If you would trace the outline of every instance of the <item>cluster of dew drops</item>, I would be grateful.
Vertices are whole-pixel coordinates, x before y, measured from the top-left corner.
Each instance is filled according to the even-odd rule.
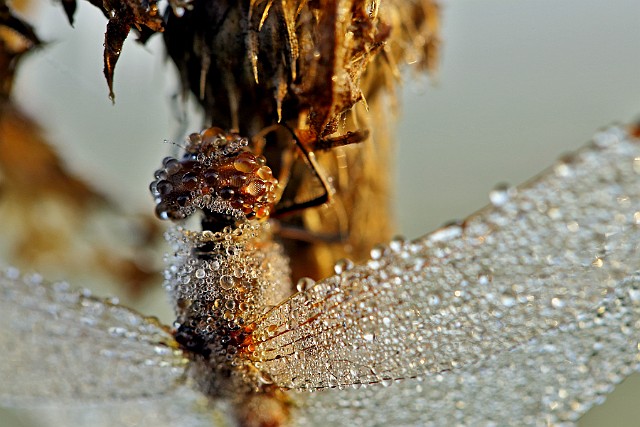
[[[155,172],[155,179],[150,186],[150,190],[156,201],[156,215],[162,219],[181,220],[192,214],[199,208],[236,217],[244,216],[248,219],[267,219],[278,196],[278,180],[274,177],[271,169],[267,166],[265,156],[255,155],[247,150],[248,141],[234,133],[227,133],[218,128],[209,128],[199,133],[190,134],[183,158],[179,160],[169,156],[163,160],[163,167]]]

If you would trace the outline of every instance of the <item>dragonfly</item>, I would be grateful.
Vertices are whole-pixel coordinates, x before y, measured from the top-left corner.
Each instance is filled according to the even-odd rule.
[[[435,383],[428,380],[419,381],[418,375],[412,375],[410,370],[408,374],[403,374],[405,379],[401,381],[396,376],[386,375],[383,371],[379,374],[370,372],[365,374],[374,376],[378,374],[374,381],[368,380],[362,380],[357,384],[350,384],[349,387],[354,386],[360,386],[358,390],[338,390],[346,386],[338,381],[338,376],[325,367],[323,371],[321,365],[317,371],[326,373],[326,378],[318,380],[321,381],[326,381],[326,386],[322,385],[316,388],[336,388],[337,390],[327,390],[327,393],[321,391],[307,396],[302,396],[296,395],[292,400],[296,402],[293,406],[297,412],[291,418],[302,424],[307,423],[322,423],[327,421],[329,415],[326,414],[326,407],[335,408],[336,405],[335,400],[339,402],[340,411],[336,411],[333,416],[337,419],[354,421],[369,425],[377,423],[382,424],[395,421],[396,424],[409,424],[424,423],[429,422],[424,420],[425,413],[429,414],[429,418],[436,420],[436,423],[445,423],[448,418],[430,407],[431,403],[424,402],[435,402],[433,405],[441,404],[446,407],[446,403],[449,398],[438,395],[432,395],[423,393],[426,388],[430,393],[437,389],[443,394],[448,390],[456,390],[457,382],[461,377],[456,374],[455,368],[452,375],[448,376],[448,370],[443,370],[441,375],[435,375]],[[423,265],[425,261],[431,259],[450,259],[449,255],[437,256],[443,252],[446,254],[448,247],[452,252],[456,245],[458,234],[468,229],[468,223],[473,224],[475,219],[472,218],[466,221],[464,227],[457,227],[453,226],[443,230],[428,238],[422,239],[421,242],[429,241],[436,246],[425,249],[427,254],[422,256],[418,255],[420,249],[421,243],[412,243],[398,240],[390,244],[389,247],[378,247],[371,255],[371,259],[367,262],[365,266],[344,269],[343,265],[338,270],[344,270],[340,275],[312,286],[307,283],[309,289],[301,292],[302,298],[312,306],[317,306],[313,301],[320,302],[325,301],[322,297],[314,295],[312,289],[322,290],[324,286],[340,289],[340,287],[334,283],[336,281],[349,283],[353,284],[353,292],[355,296],[361,289],[358,282],[359,268],[372,272],[380,269],[380,266],[397,265],[399,270],[403,271],[407,270],[408,263],[416,262]],[[141,318],[125,309],[108,303],[101,303],[85,295],[81,295],[68,291],[68,286],[63,284],[53,285],[54,290],[50,296],[56,301],[52,304],[48,305],[48,310],[55,311],[54,306],[59,303],[58,296],[64,300],[68,299],[72,301],[75,297],[82,307],[90,307],[94,301],[97,307],[104,305],[110,307],[114,307],[113,312],[119,313],[123,316],[129,318],[129,321],[125,321],[125,325],[111,324],[107,327],[107,339],[102,341],[99,353],[103,356],[114,357],[119,357],[117,354],[110,351],[107,341],[113,337],[116,341],[113,347],[119,347],[122,343],[121,339],[128,337],[131,339],[130,343],[145,341],[149,336],[146,332],[136,337],[136,332],[130,330],[131,322],[142,325],[143,329],[149,328],[149,332],[154,336],[154,339],[150,339],[148,343],[153,343],[153,350],[154,354],[159,356],[158,366],[168,367],[170,371],[180,378],[179,382],[182,382],[185,367],[181,364],[188,363],[184,361],[184,355],[178,350],[175,347],[171,340],[171,336],[166,334],[166,329],[159,326],[153,320]],[[628,146],[626,138],[620,131],[612,131],[612,132],[599,135],[596,139],[598,141],[597,148],[587,151],[577,156],[576,167],[578,171],[584,165],[586,171],[590,171],[589,167],[594,168],[594,165],[589,166],[585,166],[582,162],[583,157],[590,158],[590,152],[597,161],[597,167],[606,169],[604,165],[608,165],[617,171],[616,166],[610,166],[620,160],[621,165],[625,163],[623,159],[617,157],[617,154],[612,154],[613,158],[608,161],[605,160],[610,153],[607,148],[610,144],[614,147]],[[182,416],[184,407],[194,407],[194,402],[187,403],[193,396],[190,388],[185,389],[178,387],[167,395],[171,396],[165,400],[159,399],[165,406],[164,410],[159,410],[154,414],[163,420],[173,420]],[[510,349],[508,358],[504,361],[507,366],[515,366],[512,370],[520,366],[526,365],[525,361],[529,359],[532,353],[536,353],[536,345],[547,349],[552,354],[551,348],[556,344],[553,338],[549,338],[549,341],[528,341],[526,345],[522,346],[517,344],[511,347],[508,338],[505,343],[506,348]],[[509,205],[507,201],[512,202],[517,206],[526,199],[528,193],[526,187],[517,191],[513,190],[508,190],[498,191],[493,194],[494,207],[488,210],[494,209],[498,211],[504,208],[507,213]],[[7,273],[7,281],[11,283],[16,283],[27,282],[27,289],[34,290],[44,297],[43,300],[48,301],[47,291],[50,287],[41,287],[39,284],[40,280],[37,276],[20,279],[18,273],[10,269]],[[389,338],[382,335],[363,331],[356,338],[360,338],[360,344],[357,339],[348,342],[365,349],[372,348]],[[476,413],[479,417],[484,412],[476,406],[485,406],[483,402],[477,402],[473,409],[468,406],[465,410],[466,398],[460,397],[455,403],[455,411],[450,407],[446,408],[451,417],[464,417],[467,411]],[[548,189],[546,178],[550,179],[564,176],[564,172],[567,168],[570,176],[571,175],[573,164],[565,161],[557,165],[553,172],[540,178],[538,182],[543,188]],[[279,368],[277,371],[281,381],[291,381],[291,383],[281,387],[284,389],[294,389],[313,388],[314,386],[301,387],[299,384],[294,384],[290,374],[297,372],[300,366],[291,365],[290,370]],[[375,406],[383,401],[387,407],[400,408],[406,408],[407,402],[411,402],[411,406],[404,411],[404,415],[398,415],[391,411],[381,411],[383,414],[371,414],[370,407]],[[591,264],[584,262],[580,264],[585,266],[589,265],[594,268],[609,268],[607,261],[616,261],[615,256],[611,259],[589,259]],[[485,370],[479,371],[475,378],[483,378],[485,375],[494,381],[498,380],[500,385],[508,382],[505,380],[500,381],[500,376],[492,376],[493,372],[491,366]],[[480,274],[475,276],[476,281],[481,284],[486,281],[488,286],[494,286],[497,280],[494,275],[487,274],[485,275]],[[383,311],[379,310],[381,316],[377,319],[386,327],[387,322],[394,322],[399,319],[393,316],[383,316]],[[507,306],[512,303],[512,299],[518,299],[516,294],[504,296],[500,293],[501,303]],[[489,212],[485,211],[475,215],[477,222],[482,223],[490,217]],[[233,410],[225,407],[223,406],[220,415],[213,415],[215,420],[226,418],[224,414],[233,413]],[[486,349],[482,354],[486,354],[496,359],[500,359],[500,351]],[[158,373],[154,378],[166,385],[171,384],[171,380],[166,378],[163,374]],[[563,338],[573,335],[574,330],[569,327],[564,331],[559,330],[558,334]],[[620,281],[626,283],[622,285],[630,290],[629,294],[633,296],[633,290],[632,279]],[[564,300],[560,298],[553,302],[553,297],[549,302],[554,309],[563,307],[553,307],[562,305]],[[147,397],[145,402],[136,402],[140,404],[138,411],[143,411],[146,404],[155,399]],[[148,366],[155,366],[152,356],[151,358],[145,358],[143,365]],[[91,323],[91,310],[85,314],[88,316],[80,316],[81,319],[85,319],[88,325]],[[279,308],[273,310],[274,316],[278,316],[278,312],[290,309],[283,306],[278,306]],[[633,211],[636,207],[632,205],[626,207],[624,212],[629,213]],[[127,372],[126,381],[128,386],[133,382],[129,372]],[[141,387],[147,390],[151,390],[144,381],[138,383]],[[128,387],[130,396],[136,396],[135,388]],[[634,155],[630,152],[622,156],[628,160],[632,159]],[[578,188],[571,186],[571,190],[564,191],[570,193],[574,192],[579,192]],[[512,376],[504,375],[510,381],[516,378],[519,373],[517,373]],[[385,360],[385,356],[375,353],[376,359]],[[612,189],[604,185],[602,189],[603,194]],[[575,224],[568,222],[566,229],[575,228]],[[472,250],[470,253],[475,253],[479,259],[483,253]],[[101,398],[110,395],[104,389],[101,393]],[[598,271],[604,271],[603,276],[608,277],[610,271],[604,270],[595,270]],[[151,376],[144,375],[144,370],[139,370],[140,374],[145,378],[150,378]],[[41,381],[41,378],[45,378],[49,375],[44,375],[41,377],[35,376],[36,381]],[[374,385],[368,386],[371,382],[380,383],[381,387],[377,387]],[[331,310],[322,310],[327,316],[331,316]],[[508,394],[508,387],[505,387],[500,393]],[[472,373],[471,377],[464,377],[469,381],[473,382],[474,377]],[[339,371],[346,375],[351,375],[351,373],[341,369]],[[487,406],[487,410],[495,410],[495,404],[491,406]],[[267,337],[269,334],[269,325],[265,324],[266,332]],[[531,420],[531,415],[523,417],[524,421]],[[112,313],[111,309],[106,309],[108,318]],[[56,333],[67,333],[66,327]],[[610,246],[615,251],[618,241]],[[489,251],[494,256],[500,255],[500,253],[493,251]],[[399,364],[402,362],[403,358],[395,357]],[[482,362],[472,362],[476,366],[482,365]],[[93,363],[91,367],[87,372],[94,372]],[[499,416],[496,412],[494,416],[496,420],[500,420]],[[603,184],[607,180],[598,180],[597,183]],[[580,221],[574,221],[580,226],[585,225]],[[461,393],[467,392],[472,393],[473,387]],[[460,366],[461,372],[466,372],[464,366]],[[281,323],[275,322],[272,324],[282,327]],[[406,356],[411,360],[417,360],[412,356]],[[499,360],[494,366],[502,366]],[[627,173],[630,162],[626,161]],[[460,280],[456,282],[459,286],[464,281]],[[22,301],[25,300],[29,301],[29,298],[18,298]],[[518,350],[522,351],[519,359],[517,352]],[[567,210],[571,211],[572,206],[566,206]],[[551,374],[552,377],[557,377],[557,372]],[[344,363],[349,362],[348,358],[344,358]],[[495,258],[487,257],[487,262]],[[604,262],[602,266],[598,267],[600,261]],[[475,419],[472,417],[467,419],[471,422]],[[577,407],[578,412],[585,408]],[[79,360],[75,362],[77,368],[80,361]],[[267,366],[270,364],[265,361],[263,365]],[[347,280],[343,280],[343,276],[350,278]],[[473,344],[473,340],[469,339],[469,344]],[[569,391],[566,392],[565,397],[570,395]],[[501,402],[500,398],[496,398],[496,402]],[[548,216],[551,217],[555,216],[558,212]],[[620,233],[613,232],[609,234],[615,235]],[[51,348],[45,353],[52,353]],[[453,378],[453,383],[446,382]],[[586,231],[588,234],[589,227],[587,224]],[[509,416],[513,417],[515,413],[510,413]],[[429,286],[424,286],[421,288],[432,288]],[[367,343],[371,343],[372,347],[368,347]],[[117,368],[110,372],[118,372]],[[510,233],[507,226],[506,234]],[[77,309],[71,309],[78,314]],[[89,351],[84,354],[94,354]],[[77,385],[69,384],[72,388]],[[540,412],[536,415],[543,417]],[[441,296],[435,295],[437,300]],[[560,364],[557,365],[559,368],[564,365]],[[296,304],[289,305],[295,308]],[[115,374],[112,379],[118,378]],[[540,340],[546,335],[542,334]],[[486,384],[481,383],[480,388]],[[94,377],[99,379],[99,374]],[[615,187],[617,187],[618,181],[616,181]],[[439,280],[433,280],[435,284]],[[389,305],[383,305],[383,307],[389,307]],[[33,318],[37,322],[37,316]],[[323,321],[327,321],[331,319],[323,319]],[[52,331],[54,337],[57,334]],[[393,360],[390,356],[387,360]],[[330,393],[333,393],[333,397],[330,397]],[[373,418],[378,415],[381,418]],[[206,422],[212,422],[208,418]],[[446,288],[442,287],[443,293]],[[377,295],[382,297],[386,294]],[[380,298],[381,304],[384,299]],[[600,332],[595,333],[598,337]],[[397,262],[395,260],[406,260]],[[458,298],[465,295],[460,294]],[[601,333],[605,335],[604,329]],[[550,416],[552,420],[554,415],[550,415]],[[613,323],[618,322],[617,318]],[[277,333],[278,337],[283,336]],[[389,387],[382,387],[387,384]],[[558,191],[561,195],[563,191]],[[373,268],[378,264],[378,268]],[[619,270],[617,274],[622,274]],[[514,332],[509,329],[509,333]],[[282,347],[278,343],[278,348]],[[340,354],[338,350],[335,354]],[[181,397],[176,397],[177,393]],[[500,234],[491,232],[491,234]],[[15,298],[19,296],[14,294]],[[402,312],[398,310],[399,315]],[[127,358],[131,356],[130,352]],[[526,384],[531,383],[528,380]],[[124,389],[121,386],[119,390]],[[410,331],[411,334],[416,332]],[[613,152],[617,152],[614,148]],[[634,265],[631,261],[630,265]],[[96,310],[100,311],[100,307]],[[273,360],[281,360],[282,358]],[[25,361],[29,359],[21,359]],[[512,372],[508,370],[504,372]],[[358,396],[354,398],[350,396]],[[116,317],[120,315],[115,314]],[[588,322],[586,326],[590,325]],[[111,366],[107,364],[106,367]],[[170,412],[173,414],[166,414]]]
[[[24,276],[15,269],[4,270],[0,280],[2,324],[0,339],[4,344],[2,401],[13,404],[36,399],[98,400],[138,399],[140,411],[151,401],[165,406],[151,418],[190,426],[208,422],[205,407],[225,422],[243,425],[313,425],[328,422],[343,425],[392,425],[513,423],[532,425],[575,420],[615,384],[638,367],[638,323],[640,319],[639,231],[640,215],[640,143],[617,127],[596,135],[593,144],[555,164],[552,168],[521,187],[496,190],[491,196],[492,204],[465,220],[413,241],[398,239],[373,249],[365,265],[336,264],[336,275],[320,281],[304,280],[294,294],[277,303],[286,287],[287,266],[280,251],[264,240],[267,225],[246,220],[218,231],[175,228],[167,234],[172,246],[164,282],[174,301],[179,318],[172,328],[108,300],[97,299],[64,283],[47,283],[37,275]],[[196,404],[182,401],[198,391],[209,398],[193,421],[184,409]],[[126,423],[128,413],[103,418],[109,423]],[[327,399],[338,405],[326,413]],[[165,169],[176,170],[175,164],[165,162]],[[219,133],[214,141],[229,140]],[[207,202],[208,210],[218,204]]]

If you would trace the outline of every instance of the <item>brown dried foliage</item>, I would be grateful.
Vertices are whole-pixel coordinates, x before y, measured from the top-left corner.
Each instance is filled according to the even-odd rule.
[[[155,0],[148,1],[130,0],[87,0],[92,4],[100,9],[108,20],[105,36],[104,51],[104,73],[109,89],[109,97],[114,101],[113,82],[115,67],[121,53],[124,42],[133,27],[140,35],[140,39],[144,40],[151,34],[163,30],[163,21],[161,17]],[[60,0],[70,23],[73,24],[76,7],[76,0]]]
[[[4,259],[22,268],[55,273],[84,271],[92,277],[103,276],[124,284],[132,294],[138,294],[149,284],[157,281],[157,277],[144,258],[134,254],[157,240],[159,232],[156,223],[141,219],[129,230],[118,232],[134,237],[128,242],[137,249],[126,253],[122,250],[115,250],[102,240],[91,233],[81,233],[80,230],[93,228],[92,219],[105,214],[122,215],[116,206],[67,169],[60,157],[45,139],[38,124],[13,102],[11,91],[18,65],[23,56],[42,44],[33,29],[16,15],[2,2],[0,8],[0,207],[2,238],[2,250],[6,252]]]

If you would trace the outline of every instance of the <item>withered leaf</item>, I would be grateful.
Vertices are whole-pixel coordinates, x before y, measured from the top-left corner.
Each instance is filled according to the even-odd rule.
[[[22,55],[41,43],[31,25],[16,16],[6,3],[6,0],[0,0],[0,94],[5,101],[8,98],[13,84],[13,79],[18,61]]]
[[[109,96],[112,102],[115,98],[113,87],[113,82],[115,67],[121,53],[124,42],[133,28],[142,34],[141,41],[146,41],[149,37],[149,31],[153,33],[163,31],[164,24],[158,9],[156,0],[143,1],[129,0],[86,0],[103,11],[102,12],[109,20],[105,34],[104,49],[104,74],[106,78],[109,90]],[[75,12],[76,4],[75,0],[63,0],[62,4],[70,23],[73,24],[73,16]]]
[[[77,4],[75,0],[60,0],[61,3],[69,22],[69,24],[73,26],[74,22],[74,18],[75,12],[77,8]]]
[[[110,17],[105,35],[104,66],[104,72],[109,88],[109,96],[113,101],[115,97],[113,90],[113,79],[116,62],[119,58],[123,44],[129,33],[132,27],[140,29],[144,26],[153,31],[158,32],[163,30],[163,22],[158,10],[157,5],[155,0],[147,2],[138,2],[134,0],[105,0],[104,7]]]

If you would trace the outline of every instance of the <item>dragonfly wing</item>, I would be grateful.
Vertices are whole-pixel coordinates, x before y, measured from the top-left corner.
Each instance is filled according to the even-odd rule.
[[[384,387],[321,391],[311,394],[298,392],[298,400],[304,402],[294,417],[299,425],[372,426],[514,425],[571,425],[594,404],[601,403],[614,386],[638,367],[637,328],[632,327],[640,318],[640,306],[637,295],[634,302],[632,296],[640,287],[640,275],[626,284],[633,293],[621,290],[603,306],[600,314],[582,322],[543,335],[507,352],[503,352],[467,368],[427,377],[420,381],[406,380]]]
[[[5,405],[24,404],[35,401],[87,399],[104,400],[151,396],[165,393],[182,381],[187,362],[179,350],[170,332],[154,318],[145,317],[125,307],[88,296],[84,292],[70,290],[66,283],[46,284],[38,276],[22,277],[14,268],[0,274],[0,342],[3,348],[0,363],[0,403]]]
[[[616,129],[597,135],[595,143],[567,158],[525,185],[491,194],[492,205],[471,216],[463,224],[447,227],[412,242],[395,242],[386,248],[375,248],[367,265],[355,267],[322,281],[295,295],[266,314],[254,330],[255,351],[251,354],[257,366],[262,369],[280,386],[293,389],[318,389],[373,384],[458,370],[525,345],[531,340],[563,327],[579,324],[596,316],[607,298],[620,289],[640,266],[640,231],[637,226],[640,221],[640,144]]]
[[[80,403],[60,405],[39,405],[20,412],[14,411],[20,418],[28,422],[28,427],[57,427],[61,426],[94,427],[129,426],[144,427],[219,427],[233,425],[226,414],[230,413],[229,409],[220,404],[214,406],[200,393],[188,387],[177,387],[172,393],[152,398],[131,399],[98,403]]]

